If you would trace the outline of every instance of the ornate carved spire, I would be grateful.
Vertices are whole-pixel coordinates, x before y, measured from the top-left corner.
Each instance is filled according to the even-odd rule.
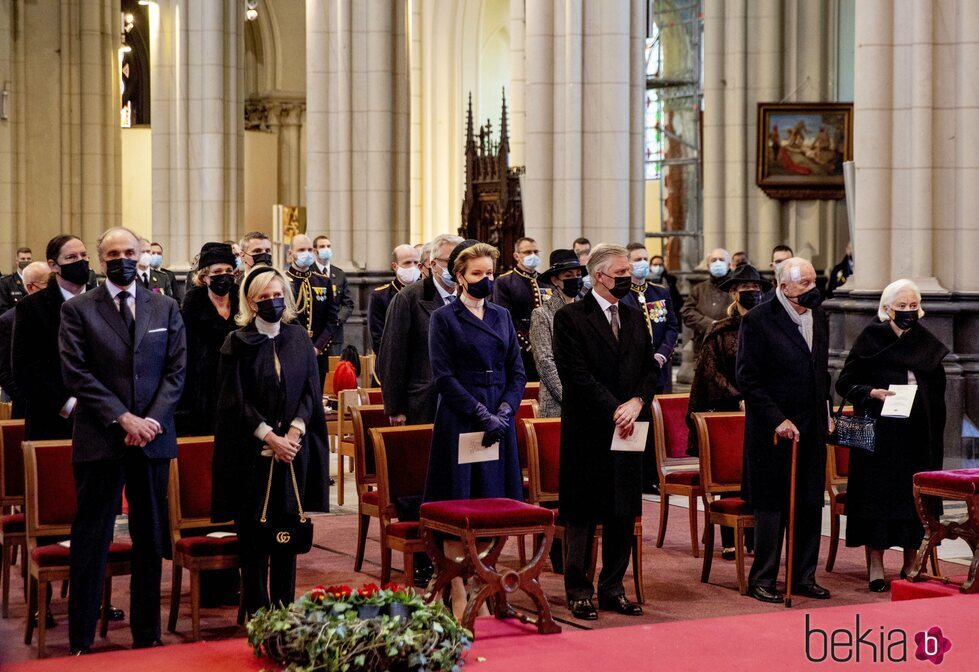
[[[507,107],[505,95],[505,87],[503,87],[502,96],[502,104],[501,127],[499,148],[504,153],[509,153],[508,122]]]
[[[470,149],[475,150],[474,130],[472,106],[472,95],[470,91],[469,95],[467,117],[467,133],[466,150],[468,154]]]

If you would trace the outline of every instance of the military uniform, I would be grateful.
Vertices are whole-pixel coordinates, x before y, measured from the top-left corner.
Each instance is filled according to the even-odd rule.
[[[27,294],[24,285],[22,277],[19,272],[15,272],[0,279],[0,314],[11,308]]]
[[[137,268],[137,275],[136,280],[147,289],[155,293],[160,293],[173,298],[173,289],[171,285],[170,277],[166,274],[158,270],[150,268],[144,271]]]
[[[388,306],[393,299],[405,286],[395,277],[391,282],[377,287],[372,291],[368,304],[367,315],[372,349],[375,354],[379,352],[385,323]]]
[[[500,275],[494,284],[493,302],[507,309],[510,313],[515,328],[528,381],[539,381],[539,376],[533,357],[530,336],[530,320],[532,311],[541,306],[550,298],[553,288],[539,281],[539,275],[535,272],[531,274],[517,268]]]
[[[338,314],[338,303],[334,300],[337,290],[330,277],[313,270],[300,271],[290,266],[285,275],[290,279],[297,310],[296,322],[305,328],[314,346],[321,354],[316,358],[320,371],[320,380],[321,388],[328,371],[328,357],[336,346],[342,346],[342,340],[338,343],[334,342],[336,335],[340,333],[340,322]]]

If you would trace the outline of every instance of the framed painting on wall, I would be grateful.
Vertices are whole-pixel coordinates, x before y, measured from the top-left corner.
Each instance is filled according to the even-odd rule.
[[[757,170],[756,183],[769,197],[782,200],[827,199],[840,199],[844,197],[843,162],[852,160],[853,103],[758,103],[757,138]]]

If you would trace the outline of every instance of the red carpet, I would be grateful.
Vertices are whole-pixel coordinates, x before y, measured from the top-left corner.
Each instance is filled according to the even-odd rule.
[[[773,607],[769,613],[586,631],[566,627],[561,635],[540,636],[531,628],[512,621],[481,620],[476,624],[479,638],[467,657],[466,670],[477,672],[509,672],[525,670],[552,672],[634,670],[794,670],[813,669],[807,655],[828,666],[842,665],[849,655],[848,669],[894,669],[896,659],[919,669],[932,669],[929,662],[916,660],[915,634],[938,626],[951,645],[941,664],[941,670],[974,670],[979,656],[979,597],[957,595],[941,600],[917,600],[812,609]],[[58,658],[4,665],[9,672],[167,672],[184,669],[224,672],[270,668],[269,661],[254,658],[242,639],[171,646],[150,651],[118,651],[72,659]],[[836,638],[837,648],[826,652],[823,636],[816,629]],[[859,634],[864,632],[864,644],[856,645]],[[807,637],[807,615],[813,633]]]
[[[891,584],[891,601],[899,601],[921,599],[936,597],[947,597],[961,594],[958,585],[945,583],[935,580],[915,583],[905,580],[893,580]],[[966,580],[967,576],[959,576],[950,578],[959,584]]]

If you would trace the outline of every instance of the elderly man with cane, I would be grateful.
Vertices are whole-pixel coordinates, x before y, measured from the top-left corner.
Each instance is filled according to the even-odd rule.
[[[778,268],[776,298],[747,313],[742,320],[737,361],[737,381],[745,401],[743,496],[755,512],[755,557],[749,575],[748,595],[763,602],[780,603],[785,600],[776,587],[782,547],[782,536],[787,524],[794,528],[793,560],[787,588],[793,594],[828,600],[830,593],[815,582],[821,527],[827,434],[829,429],[830,377],[828,371],[828,327],[811,263],[798,257],[785,260]],[[790,524],[790,473],[795,471],[794,516]],[[797,469],[792,468],[793,442],[797,442]]]

